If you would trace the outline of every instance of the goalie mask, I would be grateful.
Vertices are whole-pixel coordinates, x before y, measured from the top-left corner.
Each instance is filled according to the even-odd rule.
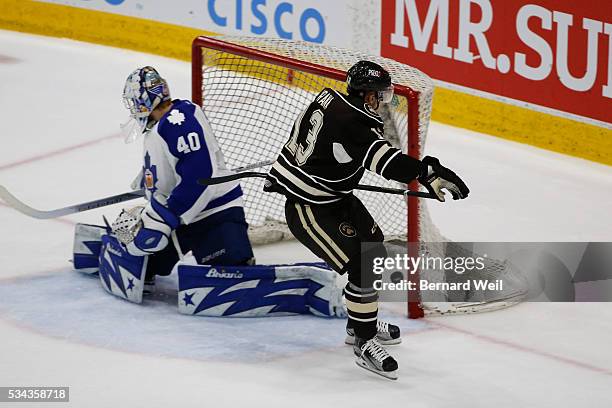
[[[162,102],[171,100],[169,88],[167,83],[153,67],[147,66],[136,70],[129,75],[125,84],[123,95],[124,104],[130,112],[130,119],[125,123],[121,125],[122,131],[128,143],[132,141],[146,129],[150,114]]]
[[[389,72],[379,65],[370,61],[359,61],[348,70],[347,81],[347,92],[352,95],[364,96],[365,92],[371,91],[375,91],[379,102],[384,104],[392,102],[394,94],[394,89]]]

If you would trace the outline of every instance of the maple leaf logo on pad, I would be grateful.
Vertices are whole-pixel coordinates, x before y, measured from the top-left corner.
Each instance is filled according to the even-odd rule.
[[[184,122],[185,118],[184,114],[178,110],[177,109],[173,109],[167,118],[170,123],[176,125],[180,125]]]

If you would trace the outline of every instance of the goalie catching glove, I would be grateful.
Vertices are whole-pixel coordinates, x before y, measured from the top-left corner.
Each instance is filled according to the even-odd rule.
[[[172,231],[176,229],[180,224],[180,219],[156,199],[152,197],[149,203],[144,207],[135,207],[131,209],[122,211],[111,227],[117,237],[125,246],[128,253],[134,256],[145,256],[163,250],[169,243]]]
[[[460,177],[451,170],[441,165],[438,159],[427,155],[421,162],[427,167],[424,173],[418,180],[423,186],[441,202],[445,202],[445,193],[441,190],[445,189],[450,192],[454,200],[467,198],[469,193],[469,189]]]

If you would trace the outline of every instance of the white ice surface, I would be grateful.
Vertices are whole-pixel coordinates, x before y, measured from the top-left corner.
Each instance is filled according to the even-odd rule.
[[[400,379],[395,383],[369,374],[354,366],[351,349],[343,345],[342,322],[306,316],[264,319],[211,319],[182,316],[175,313],[171,279],[163,280],[161,292],[140,307],[106,296],[95,279],[70,272],[72,229],[76,221],[100,223],[102,213],[114,218],[120,206],[47,221],[31,220],[0,203],[0,385],[70,385],[72,407],[231,407],[235,406],[510,407],[612,407],[612,307],[608,304],[527,304],[488,314],[409,321],[387,310],[386,315],[404,328],[404,343],[391,349],[400,362]],[[126,191],[141,162],[139,144],[126,145],[117,137],[119,124],[126,116],[120,98],[124,80],[134,68],[148,64],[156,66],[169,81],[174,97],[190,97],[190,64],[101,46],[0,31],[0,105],[3,127],[0,137],[0,183],[33,206],[48,209]],[[431,204],[432,217],[445,235],[456,240],[611,241],[612,168],[433,123],[427,149],[465,177],[473,191],[469,201]],[[257,256],[263,263],[316,259],[295,242],[257,248]]]

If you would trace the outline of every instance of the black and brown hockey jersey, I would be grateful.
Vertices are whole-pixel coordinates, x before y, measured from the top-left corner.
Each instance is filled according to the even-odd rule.
[[[383,137],[383,119],[359,98],[345,95],[327,87],[318,94],[314,101],[305,109],[295,121],[289,141],[285,144],[266,180],[264,190],[281,193],[293,200],[314,204],[323,204],[335,202],[350,194],[359,182],[366,170],[372,171],[386,178],[406,183],[410,182],[421,174],[422,168],[421,162],[404,154],[398,149],[391,146]]]

